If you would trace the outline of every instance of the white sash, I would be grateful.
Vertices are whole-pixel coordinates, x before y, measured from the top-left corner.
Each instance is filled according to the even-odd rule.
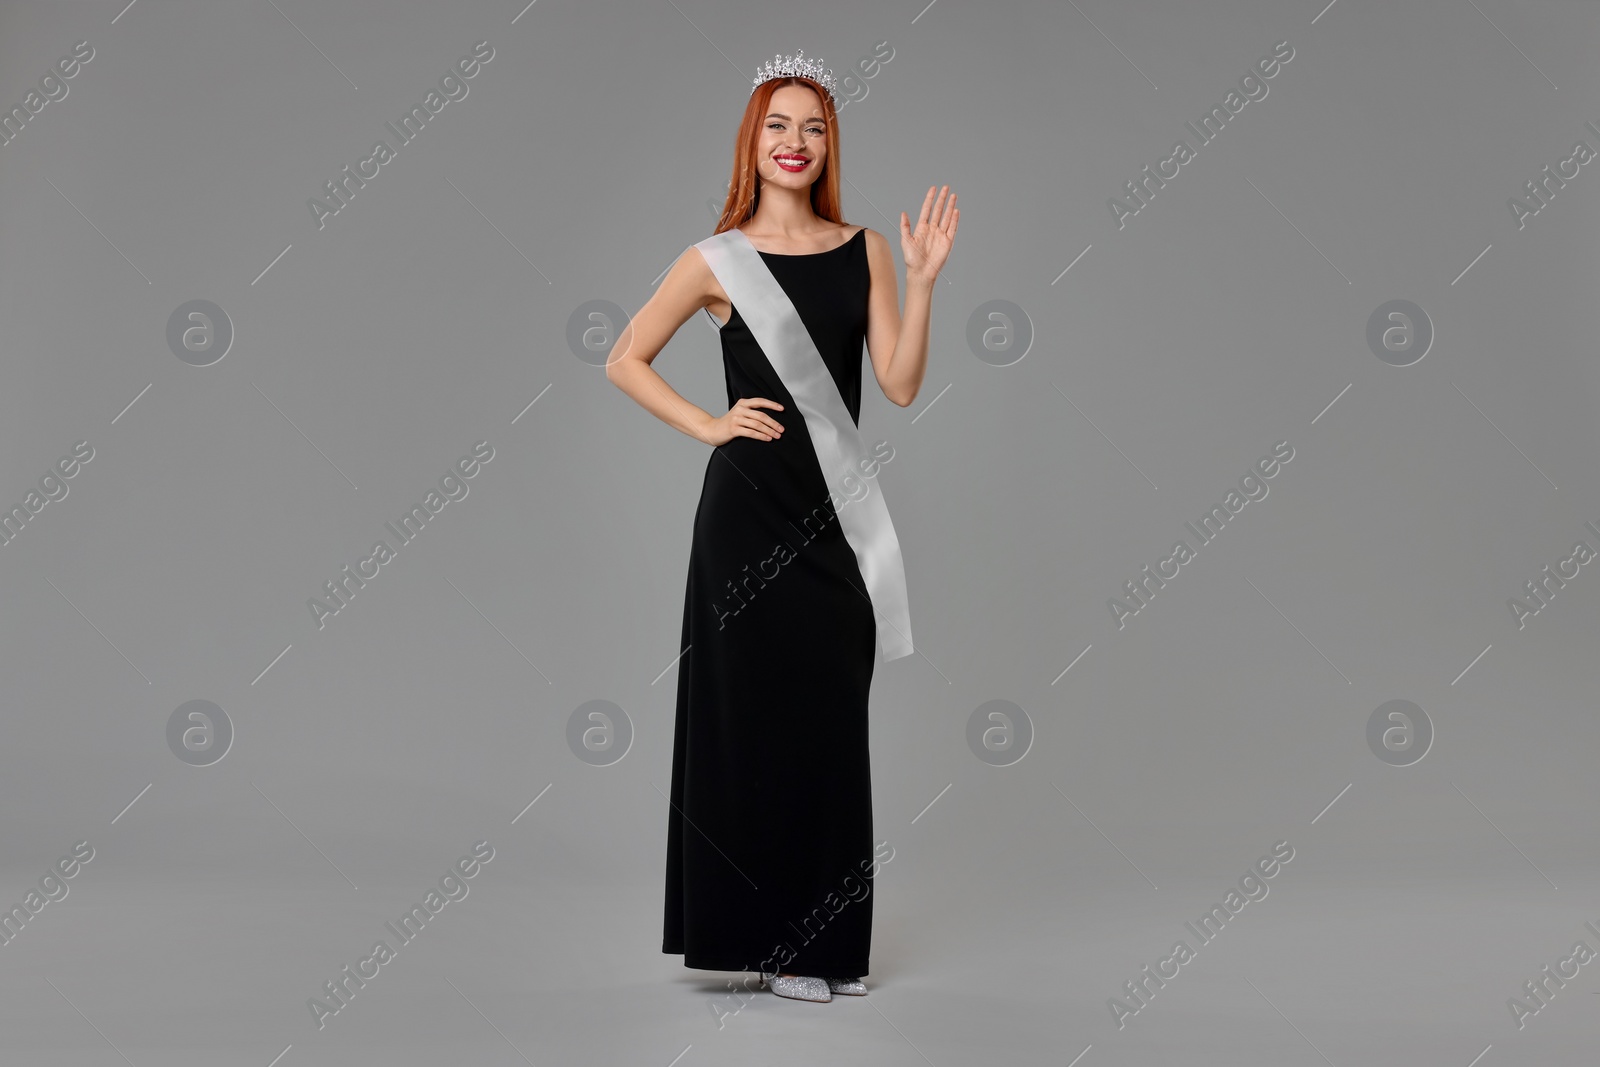
[[[735,226],[695,244],[803,415],[830,497],[850,478],[859,479],[868,467],[857,426],[852,420],[835,381],[788,296],[746,235]],[[901,551],[880,487],[836,510],[843,533],[854,552],[872,604],[878,615],[878,645],[886,662],[913,652],[906,585]]]

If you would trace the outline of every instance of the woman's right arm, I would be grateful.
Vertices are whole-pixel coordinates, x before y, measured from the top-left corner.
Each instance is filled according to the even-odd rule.
[[[655,370],[651,363],[675,333],[694,313],[707,306],[715,294],[711,270],[698,249],[691,246],[671,267],[659,287],[619,335],[606,366],[606,378],[666,424],[703,442],[717,447],[739,435],[771,440],[781,432],[781,426],[753,405],[781,408],[777,403],[759,398],[742,399],[725,415],[716,418],[683,398]]]

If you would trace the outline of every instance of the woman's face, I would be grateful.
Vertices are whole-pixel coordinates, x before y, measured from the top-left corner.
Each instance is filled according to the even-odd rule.
[[[822,170],[826,155],[826,128],[821,101],[816,92],[807,86],[788,83],[773,92],[757,148],[757,169],[762,181],[790,188],[805,189],[814,182]]]

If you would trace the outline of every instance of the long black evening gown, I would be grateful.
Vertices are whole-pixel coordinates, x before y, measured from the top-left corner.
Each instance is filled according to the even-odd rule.
[[[738,435],[712,452],[694,522],[680,648],[666,869],[663,953],[683,954],[686,967],[854,977],[868,973],[872,912],[872,816],[868,737],[868,697],[875,659],[877,622],[855,554],[843,533],[801,412],[735,307],[720,331],[729,407],[741,397],[765,397],[785,405],[783,410],[762,409],[785,429],[772,442]],[[829,369],[852,420],[858,422],[870,276],[863,228],[840,246],[814,255],[759,254],[787,295]]]

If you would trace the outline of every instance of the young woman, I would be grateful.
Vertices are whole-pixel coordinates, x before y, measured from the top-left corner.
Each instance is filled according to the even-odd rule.
[[[827,1001],[833,992],[865,995],[871,928],[874,858],[867,714],[875,646],[891,661],[913,651],[901,554],[876,475],[894,451],[882,441],[868,455],[858,435],[862,341],[885,397],[903,408],[915,400],[925,375],[932,285],[951,248],[959,217],[955,195],[929,188],[914,233],[902,211],[899,236],[908,279],[905,318],[901,320],[895,264],[884,236],[843,222],[839,208],[839,137],[832,74],[799,53],[761,67],[739,130],[730,192],[714,235],[686,250],[617,340],[606,377],[666,424],[712,447],[693,530],[683,621],[668,832],[663,952],[683,954],[688,968],[758,971],[774,992],[796,1000]],[[715,418],[672,390],[651,363],[681,325],[702,308],[718,323],[730,410]]]

